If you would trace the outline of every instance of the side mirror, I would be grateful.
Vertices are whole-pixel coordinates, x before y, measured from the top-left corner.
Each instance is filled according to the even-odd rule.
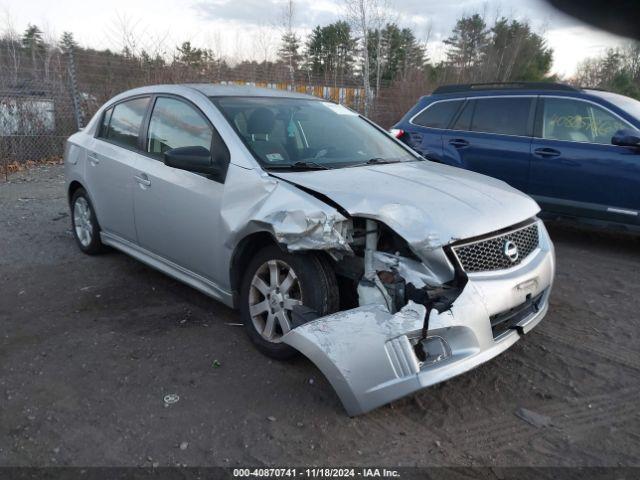
[[[613,145],[629,147],[640,147],[640,131],[635,130],[631,129],[621,129],[616,132],[610,141]]]
[[[169,150],[164,153],[164,162],[167,166],[197,173],[211,174],[215,174],[219,173],[219,168],[213,161],[210,151],[206,148],[201,146],[192,146],[190,147],[180,147]]]

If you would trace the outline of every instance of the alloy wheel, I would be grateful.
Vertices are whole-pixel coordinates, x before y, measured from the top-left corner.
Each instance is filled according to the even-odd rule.
[[[80,196],[76,200],[74,204],[73,215],[74,226],[76,235],[79,241],[83,247],[88,247],[91,243],[93,236],[93,226],[91,222],[91,210],[87,201],[84,197]]]
[[[269,342],[280,343],[283,335],[291,329],[292,308],[296,305],[302,305],[303,301],[299,280],[292,267],[282,260],[269,260],[259,267],[252,279],[249,292],[249,312],[256,331]]]

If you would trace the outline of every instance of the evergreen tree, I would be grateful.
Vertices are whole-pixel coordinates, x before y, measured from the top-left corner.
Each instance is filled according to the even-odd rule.
[[[345,76],[352,74],[354,63],[354,54],[356,47],[356,41],[352,36],[350,25],[344,21],[338,21],[323,27],[316,26],[307,41],[306,48],[306,68],[316,75],[322,75],[326,81],[332,80],[335,86],[339,80],[343,83]]]
[[[31,52],[32,51],[44,50],[45,44],[42,35],[42,31],[35,25],[29,24],[22,37],[22,45],[24,49]]]
[[[37,58],[43,54],[45,50],[45,43],[42,36],[42,31],[35,25],[29,24],[22,37],[21,41],[23,49],[31,56],[33,70],[33,74],[37,75],[36,71],[37,67]]]
[[[62,35],[60,41],[60,47],[65,51],[67,51],[78,48],[78,45],[74,38],[73,33],[66,31]]]
[[[489,32],[483,18],[477,14],[470,16],[465,16],[458,20],[451,34],[444,42],[448,47],[447,55],[447,63],[456,71],[457,81],[468,81],[476,75],[476,71],[480,68],[489,40]]]
[[[320,75],[325,72],[324,51],[324,41],[323,28],[318,25],[312,31],[306,42],[306,48],[305,69],[309,71],[314,75]]]
[[[188,66],[201,67],[210,60],[210,55],[208,51],[204,49],[193,47],[189,41],[185,41],[181,46],[177,47],[178,54],[177,61]]]
[[[486,81],[541,81],[547,77],[552,63],[552,50],[547,47],[544,39],[533,31],[528,23],[500,18],[491,29],[490,38],[484,52],[484,74],[482,79]]]
[[[377,66],[380,64],[381,80],[387,83],[402,77],[403,79],[410,70],[422,70],[425,68],[426,58],[424,47],[418,43],[412,30],[408,28],[400,28],[394,23],[386,25],[380,33],[381,39],[380,58],[378,58],[378,51],[376,41],[378,34],[378,30],[370,30],[369,35],[370,39],[369,43],[370,55],[373,64]],[[372,72],[372,77],[377,73]]]
[[[296,70],[303,56],[299,53],[300,47],[300,41],[294,31],[289,30],[282,35],[281,46],[278,52],[279,60],[289,66],[292,71]]]

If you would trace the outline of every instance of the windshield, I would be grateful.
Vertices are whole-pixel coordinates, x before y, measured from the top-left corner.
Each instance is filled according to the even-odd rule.
[[[381,163],[418,160],[417,158],[395,142],[390,136],[379,130],[355,113],[342,106],[319,100],[265,97],[211,97],[213,101],[222,112],[244,142],[264,168],[337,168],[369,163]]]
[[[604,99],[615,105],[629,114],[639,121],[640,121],[640,101],[623,95],[602,91],[591,91],[589,92]]]

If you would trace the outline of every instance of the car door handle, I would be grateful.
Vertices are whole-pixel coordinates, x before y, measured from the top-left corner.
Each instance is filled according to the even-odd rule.
[[[142,173],[140,175],[134,176],[134,178],[139,184],[143,186],[147,186],[147,187],[151,185],[151,181],[148,178],[146,174]]]
[[[539,148],[534,150],[534,154],[540,157],[547,158],[556,157],[561,155],[561,152],[552,148]]]
[[[88,152],[87,155],[91,164],[94,166],[100,163],[100,161],[96,153],[94,152]]]
[[[451,139],[453,140],[449,140],[449,144],[456,148],[464,148],[469,146],[469,142],[463,139]]]

